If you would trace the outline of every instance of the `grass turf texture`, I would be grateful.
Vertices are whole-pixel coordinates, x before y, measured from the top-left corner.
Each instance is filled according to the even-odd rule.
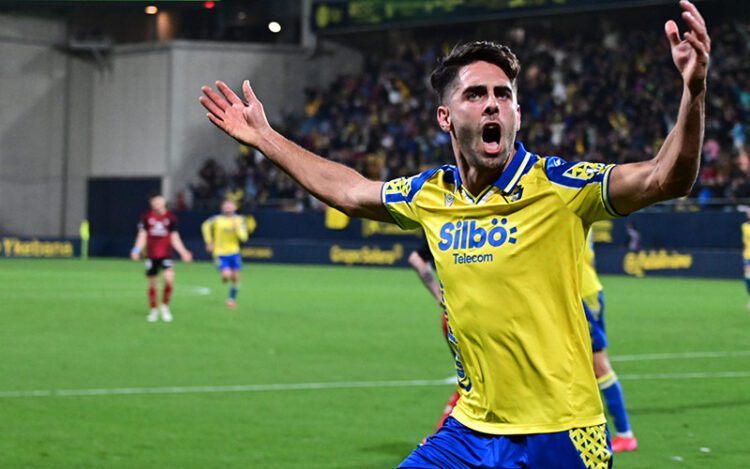
[[[395,269],[246,265],[237,311],[224,308],[225,290],[211,264],[177,264],[177,285],[172,304],[174,323],[147,323],[146,287],[141,263],[112,260],[73,261],[1,260],[0,271],[0,467],[163,467],[382,468],[396,466],[422,437],[430,433],[453,387],[447,385],[280,390],[198,393],[23,397],[9,397],[10,391],[347,382],[362,381],[439,380],[453,375],[452,363],[440,331],[439,310],[411,271]],[[750,411],[750,353],[732,357],[613,361],[624,386],[631,419],[640,442],[639,452],[616,456],[615,468],[738,468],[750,465],[750,450],[745,442]],[[746,297],[742,281],[604,277],[611,355],[750,350],[750,316],[745,309]],[[712,373],[743,371],[745,377],[686,379],[627,379],[644,374]]]

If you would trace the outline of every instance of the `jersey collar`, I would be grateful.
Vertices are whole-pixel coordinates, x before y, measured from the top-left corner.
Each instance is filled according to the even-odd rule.
[[[523,175],[527,173],[538,159],[538,157],[530,153],[526,150],[521,142],[515,142],[516,151],[511,160],[508,166],[493,185],[498,188],[506,195],[511,194],[515,189]]]
[[[522,176],[526,174],[537,161],[539,157],[530,153],[526,150],[521,142],[515,142],[514,146],[516,150],[508,166],[494,183],[483,191],[476,199],[464,189],[463,189],[459,171],[457,166],[451,166],[452,171],[455,184],[455,190],[459,190],[471,201],[476,203],[482,199],[489,193],[491,188],[496,188],[506,195],[511,194],[516,188]]]

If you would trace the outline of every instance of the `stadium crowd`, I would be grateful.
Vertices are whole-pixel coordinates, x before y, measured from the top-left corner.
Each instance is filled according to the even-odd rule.
[[[522,127],[519,137],[530,150],[542,155],[560,155],[567,159],[620,163],[648,159],[657,151],[671,126],[680,99],[681,81],[670,60],[666,41],[658,30],[635,30],[624,32],[607,26],[602,34],[587,31],[574,35],[518,28],[509,29],[500,40],[510,45],[522,62],[522,73],[519,80],[519,98],[522,110]],[[306,107],[274,124],[282,133],[313,152],[355,168],[369,178],[383,180],[415,173],[426,167],[452,162],[449,136],[438,129],[434,119],[435,97],[428,83],[429,73],[438,58],[458,40],[437,45],[410,40],[401,42],[387,54],[367,56],[363,73],[353,76],[341,76],[326,89],[306,89]],[[715,45],[706,113],[706,133],[701,174],[691,196],[703,206],[720,199],[731,203],[750,197],[750,160],[747,153],[750,118],[750,69],[744,59],[750,51],[750,22],[731,21],[716,25],[712,31]],[[280,203],[288,208],[299,209],[316,205],[284,174],[250,149],[242,148],[233,168],[224,168],[212,158],[200,167],[198,184],[191,187],[193,201],[208,206],[226,195],[248,205]]]

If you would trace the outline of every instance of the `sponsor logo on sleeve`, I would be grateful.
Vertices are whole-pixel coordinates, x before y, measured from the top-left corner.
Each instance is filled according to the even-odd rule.
[[[589,180],[604,172],[607,166],[602,163],[581,162],[570,167],[563,175],[567,177],[580,180]]]

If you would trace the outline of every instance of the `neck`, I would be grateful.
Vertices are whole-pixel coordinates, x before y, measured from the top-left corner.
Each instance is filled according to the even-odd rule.
[[[465,160],[457,160],[457,164],[461,177],[462,184],[470,194],[477,196],[487,187],[497,180],[502,172],[502,169],[500,169],[489,171],[483,171],[468,165]]]
[[[478,196],[486,188],[495,182],[505,170],[514,156],[516,152],[515,148],[506,156],[505,160],[499,168],[488,170],[470,166],[466,160],[460,152],[456,152],[456,162],[460,175],[462,184],[471,195]]]

